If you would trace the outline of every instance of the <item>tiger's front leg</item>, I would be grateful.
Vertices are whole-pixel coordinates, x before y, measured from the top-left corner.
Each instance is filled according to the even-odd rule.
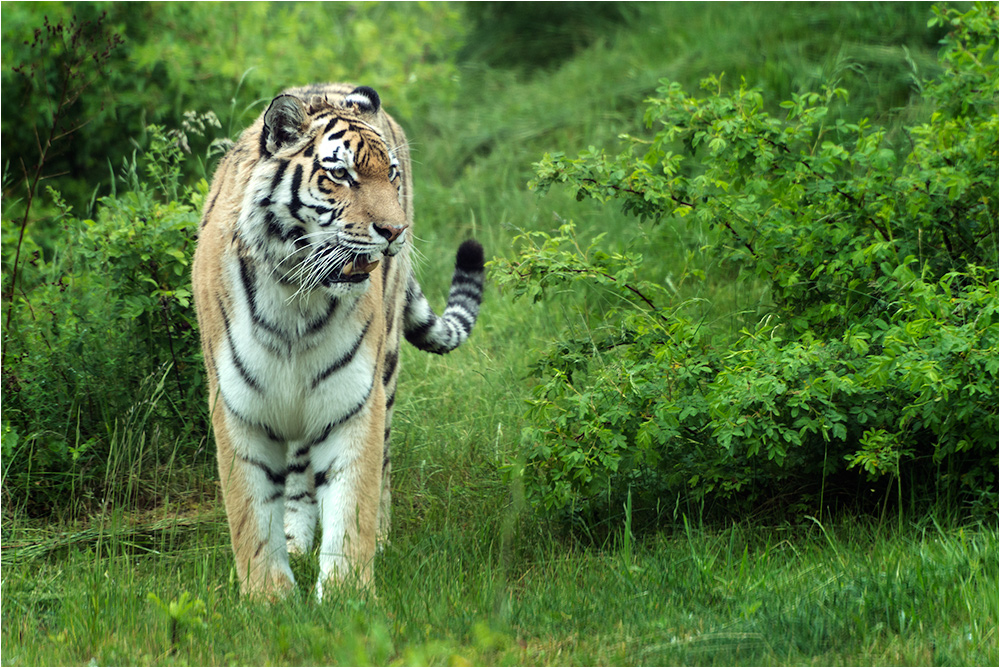
[[[219,406],[214,412],[213,423],[216,433],[218,466],[236,564],[242,592],[251,596],[260,595],[270,598],[280,598],[294,587],[294,577],[290,568],[283,521],[286,468],[286,445],[272,440],[261,430],[245,424]]]
[[[285,508],[284,523],[288,549],[290,555],[304,555],[309,553],[313,546],[318,514],[314,484],[315,477],[311,463],[312,445],[307,442],[291,442],[288,449],[288,464],[285,491]]]
[[[324,587],[343,583],[363,589],[371,589],[376,543],[377,518],[381,493],[384,420],[384,398],[379,385],[372,393],[366,409],[332,432],[323,443],[313,447],[312,464],[315,476],[315,490],[322,536],[319,557],[319,575],[316,591],[317,597],[322,599]]]

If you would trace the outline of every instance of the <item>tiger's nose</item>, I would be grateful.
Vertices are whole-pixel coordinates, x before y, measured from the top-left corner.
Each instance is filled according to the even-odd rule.
[[[406,229],[407,225],[398,226],[387,223],[373,223],[374,230],[389,242],[396,240]]]

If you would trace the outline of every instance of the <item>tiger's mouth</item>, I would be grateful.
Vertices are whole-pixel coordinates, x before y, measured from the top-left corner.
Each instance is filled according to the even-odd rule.
[[[324,282],[328,285],[336,283],[361,283],[368,279],[371,272],[375,270],[379,265],[379,259],[372,260],[369,256],[363,255],[358,255],[348,261],[338,269],[336,268],[329,273]]]

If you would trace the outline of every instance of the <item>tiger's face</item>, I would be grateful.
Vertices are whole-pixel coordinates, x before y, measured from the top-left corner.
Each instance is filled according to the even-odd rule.
[[[266,258],[273,267],[275,278],[305,293],[320,287],[342,294],[363,290],[382,257],[396,255],[406,246],[408,221],[402,201],[403,173],[394,152],[373,125],[380,106],[376,92],[361,87],[337,105],[316,97],[308,102],[289,95],[277,96],[265,114],[257,192],[253,193],[258,231],[254,236],[266,249]]]

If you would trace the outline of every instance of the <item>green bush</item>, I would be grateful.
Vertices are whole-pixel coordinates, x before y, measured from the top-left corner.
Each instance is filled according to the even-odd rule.
[[[206,182],[189,192],[179,186],[181,153],[176,140],[151,127],[151,145],[138,162],[130,163],[122,178],[127,192],[99,199],[96,218],[79,220],[54,190],[49,193],[61,211],[55,226],[28,229],[19,241],[18,230],[4,219],[3,264],[6,276],[18,251],[23,259],[16,295],[5,311],[3,386],[4,390],[3,483],[9,502],[42,513],[71,489],[80,493],[73,502],[97,498],[109,487],[122,487],[120,480],[107,480],[110,452],[127,435],[120,430],[135,424],[132,415],[144,412],[167,383],[169,401],[160,402],[154,413],[157,438],[166,443],[203,432],[202,372],[190,292],[189,268]],[[53,230],[61,243],[50,244]]]
[[[586,282],[621,298],[590,335],[560,341],[542,357],[522,439],[522,461],[508,467],[509,475],[524,475],[527,495],[538,505],[557,514],[618,509],[629,490],[649,507],[672,505],[683,497],[756,507],[780,499],[781,507],[824,509],[839,488],[856,492],[876,478],[921,501],[954,495],[995,509],[998,423],[997,168],[997,15],[995,6],[978,5],[966,13],[936,11],[933,23],[951,28],[940,57],[946,73],[923,89],[934,110],[926,122],[894,134],[865,120],[850,124],[833,112],[847,93],[836,87],[791,96],[783,119],[766,113],[760,92],[744,84],[728,95],[719,77],[704,80],[705,98],[688,97],[678,84],[665,83],[647,104],[646,123],[657,131],[651,139],[623,136],[627,148],[615,157],[592,149],[575,158],[553,153],[536,165],[536,189],[563,183],[576,190],[578,198],[620,202],[625,211],[665,227],[708,226],[717,233],[710,249],[747,293],[764,286],[755,324],[733,334],[706,326],[668,286],[697,277],[683,274],[670,282],[648,278],[663,270],[653,255],[604,253],[596,242],[583,250],[569,224],[555,234],[525,233],[517,259],[498,263],[498,280],[516,295],[539,299],[558,286]]]
[[[81,214],[96,193],[108,193],[113,176],[108,165],[120,165],[132,152],[131,137],[147,144],[146,126],[180,127],[187,113],[216,113],[223,127],[191,139],[190,152],[198,157],[183,164],[185,184],[210,176],[212,167],[206,154],[213,139],[235,137],[281,89],[318,81],[351,81],[360,76],[392,103],[392,113],[403,120],[424,114],[430,106],[452,103],[457,95],[456,66],[449,55],[458,49],[463,35],[458,8],[446,5],[360,5],[353,3],[256,3],[250,5],[92,2],[88,3],[4,3],[2,10],[3,61],[12,65],[2,69],[2,140],[10,174],[21,176],[20,160],[30,167],[39,152],[33,127],[44,145],[52,118],[59,117],[58,141],[46,156],[47,174],[59,174],[62,194]],[[316,25],[324,25],[324,39],[315,39]],[[65,96],[65,82],[78,94]]]

